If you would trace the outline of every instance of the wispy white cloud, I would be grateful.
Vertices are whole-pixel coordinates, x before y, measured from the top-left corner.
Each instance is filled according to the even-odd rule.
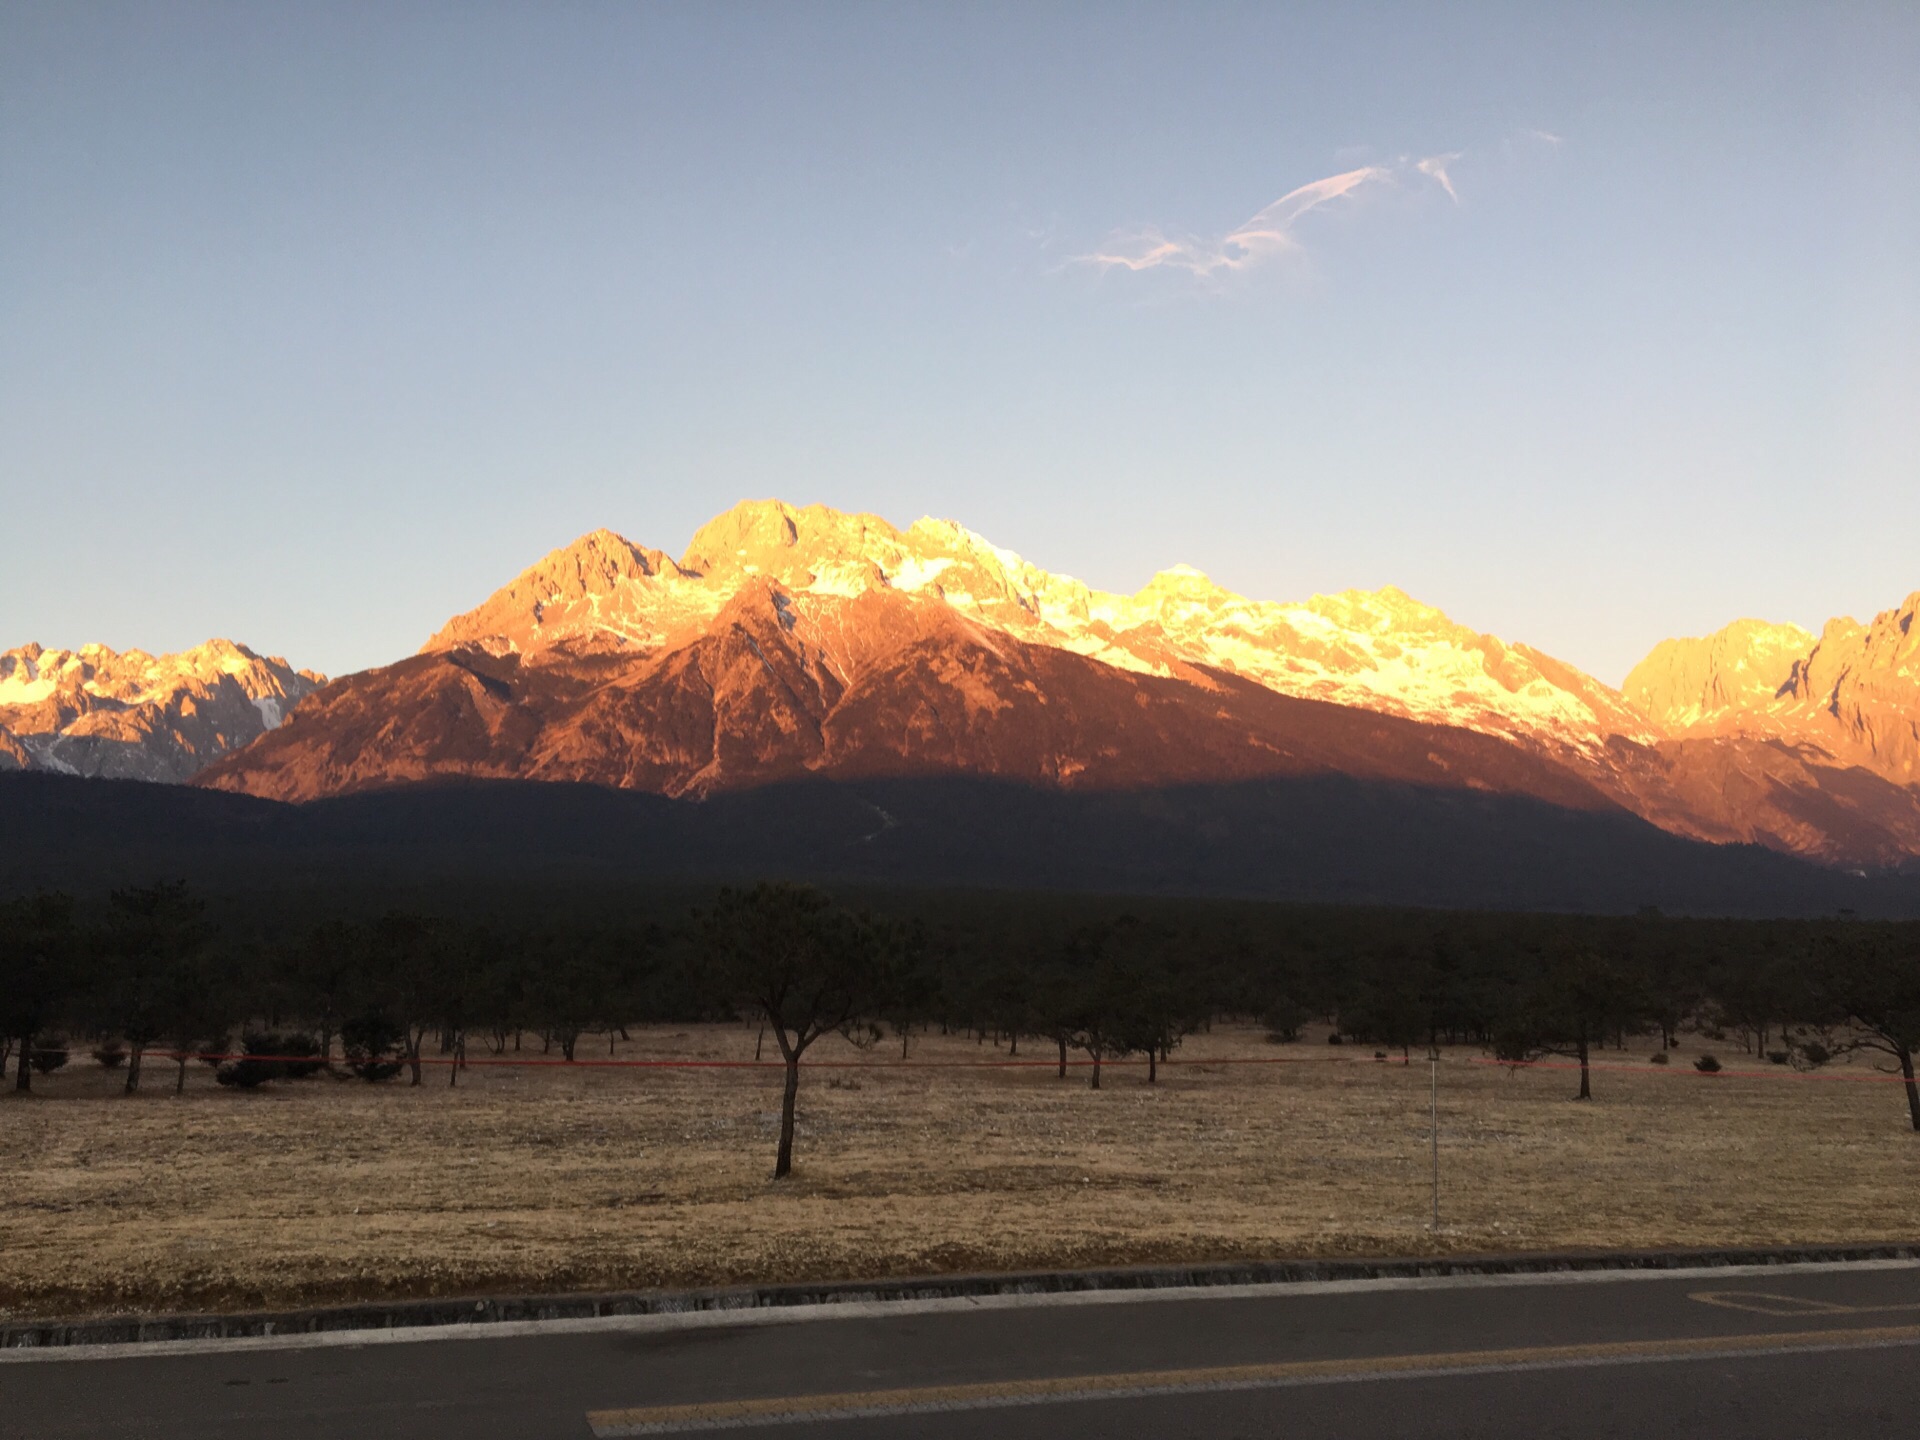
[[[1364,190],[1390,186],[1413,174],[1439,184],[1456,203],[1460,201],[1447,169],[1462,156],[1458,151],[1414,161],[1402,160],[1392,165],[1368,164],[1298,186],[1221,236],[1170,235],[1155,225],[1141,225],[1115,231],[1093,252],[1074,257],[1073,263],[1098,269],[1140,272],[1158,269],[1180,270],[1205,280],[1254,268],[1303,249],[1294,227],[1313,210],[1347,200]]]
[[[1448,173],[1448,167],[1454,162],[1462,158],[1463,152],[1456,151],[1427,157],[1417,162],[1416,169],[1421,173],[1436,181],[1456,204],[1460,204],[1460,198]]]

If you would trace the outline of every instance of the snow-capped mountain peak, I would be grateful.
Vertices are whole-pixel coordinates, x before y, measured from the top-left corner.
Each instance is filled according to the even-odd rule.
[[[934,598],[977,624],[1138,673],[1167,674],[1181,665],[1217,667],[1283,693],[1591,750],[1615,733],[1650,739],[1656,729],[1609,688],[1567,667],[1468,629],[1392,587],[1284,602],[1249,600],[1183,563],[1161,571],[1134,594],[1108,593],[1040,567],[951,520],[923,518],[902,531],[880,517],[768,500],[741,503],[699,529],[678,564],[603,529],[556,551],[429,640],[427,651],[471,643],[496,653],[614,649],[643,652],[675,648],[703,631],[746,581],[757,578],[821,603],[886,590]]]

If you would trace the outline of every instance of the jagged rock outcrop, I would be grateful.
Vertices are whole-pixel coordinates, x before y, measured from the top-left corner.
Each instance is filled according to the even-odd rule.
[[[540,650],[579,641],[586,648],[627,647],[653,649],[706,617],[701,612],[681,616],[675,599],[684,592],[669,582],[687,578],[663,552],[644,549],[602,528],[547,556],[475,609],[453,619],[425,643],[424,652],[472,645],[496,654]]]
[[[1816,743],[1824,743],[1838,759],[1870,769],[1887,778],[1908,785],[1920,783],[1920,592],[1915,592],[1898,607],[1878,614],[1866,627],[1849,620],[1829,621],[1815,647],[1793,674],[1784,690],[1792,715]]]
[[[47,650],[33,643],[0,654],[0,768],[41,769],[86,776],[183,782],[212,761],[278,726],[299,700],[324,683],[324,677],[217,638],[179,654],[154,656],[135,649],[120,654],[100,644],[73,650]]]

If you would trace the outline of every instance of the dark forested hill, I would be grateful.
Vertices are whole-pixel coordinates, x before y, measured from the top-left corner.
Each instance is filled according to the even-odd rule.
[[[689,801],[579,784],[459,781],[398,787],[294,805],[215,791],[27,773],[0,775],[0,890],[52,884],[85,890],[174,876],[219,889],[258,884],[360,884],[376,877],[601,881],[786,877],[872,884],[1208,896],[1466,908],[1737,915],[1920,915],[1920,877],[1848,875],[1750,846],[1716,846],[1681,839],[1619,810],[1574,810],[1523,797],[1324,776],[1076,793],[974,778],[790,783]]]

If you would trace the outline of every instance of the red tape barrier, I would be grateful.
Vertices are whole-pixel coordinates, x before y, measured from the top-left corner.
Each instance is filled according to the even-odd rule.
[[[421,1066],[603,1068],[690,1070],[784,1070],[785,1060],[645,1059],[529,1057],[422,1055],[416,1059]],[[1798,1071],[1787,1068],[1699,1071],[1689,1065],[1662,1066],[1591,1062],[1585,1068],[1590,1071],[1658,1078],[1798,1080],[1862,1083],[1906,1083],[1898,1073],[1854,1074]],[[867,1061],[801,1060],[802,1068],[883,1071],[954,1069],[1059,1069],[1058,1058],[990,1060],[905,1060]],[[1426,1057],[1358,1057],[1344,1056],[1249,1056],[1169,1058],[1158,1062],[1159,1067],[1336,1064],[1354,1066],[1374,1064],[1409,1066],[1428,1063]],[[182,1059],[216,1062],[252,1060],[261,1062],[328,1066],[348,1063],[343,1056],[260,1055],[146,1050],[142,1056],[176,1062]],[[1510,1061],[1477,1056],[1464,1058],[1466,1064],[1491,1067],[1577,1071],[1584,1067],[1572,1060]],[[1101,1059],[1101,1068],[1139,1068],[1150,1064],[1145,1058]],[[409,1066],[417,1062],[409,1056],[388,1054],[363,1062]],[[1092,1059],[1068,1058],[1068,1068],[1092,1068]],[[1442,1057],[1442,1063],[1462,1063],[1460,1057]]]
[[[576,1068],[729,1069],[785,1069],[785,1060],[647,1059],[583,1058],[571,1061],[546,1055],[530,1057],[423,1055],[417,1058],[419,1064],[505,1067],[540,1066]],[[843,1061],[802,1059],[802,1068],[882,1070],[1022,1068],[1058,1069],[1058,1059],[1012,1059],[992,1060]],[[343,1056],[285,1055],[165,1051],[146,1048],[142,1056],[170,1060],[237,1061],[244,1060],[315,1065],[347,1063]],[[1388,1063],[1336,1057],[1263,1057],[1171,1058],[1157,1062],[1161,1067],[1180,1066]],[[1145,1058],[1101,1059],[1102,1068],[1149,1065]],[[406,1055],[389,1053],[373,1058],[372,1063],[413,1064]],[[1095,1061],[1069,1057],[1068,1067],[1091,1067]]]

